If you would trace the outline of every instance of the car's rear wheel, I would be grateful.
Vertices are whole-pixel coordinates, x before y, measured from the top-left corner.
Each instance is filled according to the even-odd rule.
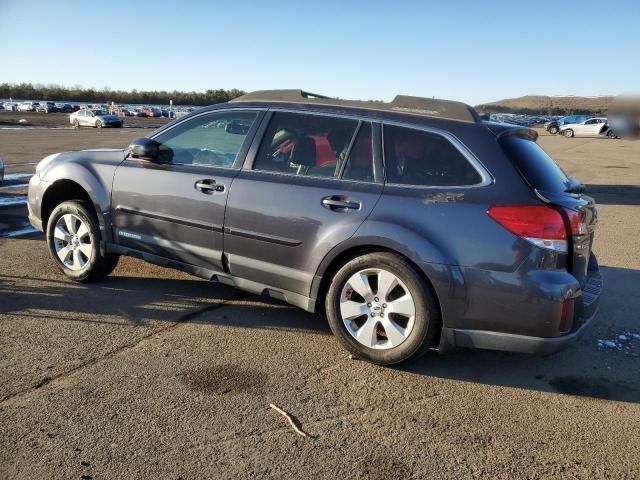
[[[99,280],[109,275],[116,267],[119,257],[111,254],[102,254],[100,250],[101,235],[97,218],[87,203],[78,201],[68,201],[58,205],[50,215],[47,225],[47,242],[51,256],[58,266],[67,277],[80,282]]]
[[[102,128],[103,125],[101,121],[99,119],[97,122],[96,120],[95,127],[98,128]]]
[[[412,266],[401,257],[392,253],[378,252],[355,258],[344,265],[336,274],[329,288],[325,305],[330,328],[348,350],[356,356],[381,365],[393,364],[416,358],[425,352],[433,340],[438,324],[439,311],[434,297],[424,280]]]
[[[558,133],[558,127],[554,126],[550,126],[548,131],[549,131],[550,134],[554,135]]]
[[[72,124],[73,124],[74,129],[75,128],[79,128],[79,121],[76,119],[74,119]]]
[[[570,138],[574,136],[574,131],[571,129],[567,129],[563,131],[563,135],[568,138]]]

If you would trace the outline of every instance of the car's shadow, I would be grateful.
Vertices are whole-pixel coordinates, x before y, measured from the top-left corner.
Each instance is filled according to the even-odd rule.
[[[592,184],[587,184],[585,193],[595,199],[597,204],[608,205],[640,205],[640,185],[614,185]]]
[[[637,320],[640,303],[637,292],[640,281],[640,271],[632,269],[601,267],[605,285],[598,314],[579,341],[565,350],[546,357],[492,351],[472,350],[455,350],[442,355],[430,354],[413,363],[399,369],[417,374],[470,382],[552,392],[603,399],[640,403],[640,338],[633,338],[628,332],[640,334],[640,324]],[[615,347],[603,346],[599,339],[615,342]],[[619,342],[619,335],[624,335],[626,342]]]
[[[178,322],[182,321],[242,328],[277,329],[330,334],[326,320],[280,302],[244,293],[226,286],[195,279],[146,278],[116,274],[101,282],[93,284],[79,284],[56,278],[40,278],[0,275],[0,313],[20,318],[53,321],[59,320],[131,326],[143,326],[152,321]],[[454,350],[441,355],[434,352],[411,364],[395,367],[400,370],[424,377],[434,377],[530,390],[554,392],[603,399],[640,403],[640,358],[632,356],[640,351],[640,338],[628,344],[626,350],[598,348],[598,338],[615,338],[619,334],[630,331],[640,332],[637,317],[640,305],[637,287],[640,283],[640,270],[602,267],[605,286],[600,312],[581,340],[565,351],[546,357],[477,350]],[[233,310],[216,309],[222,302],[233,306]]]

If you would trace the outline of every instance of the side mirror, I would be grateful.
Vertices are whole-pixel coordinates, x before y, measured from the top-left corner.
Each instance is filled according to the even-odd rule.
[[[153,162],[158,160],[159,152],[159,143],[154,140],[144,137],[134,140],[129,147],[129,154],[132,158],[136,158],[151,161]]]

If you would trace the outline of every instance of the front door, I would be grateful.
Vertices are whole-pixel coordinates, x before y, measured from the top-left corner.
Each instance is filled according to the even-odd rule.
[[[307,296],[319,263],[332,248],[351,237],[369,214],[380,197],[383,187],[379,155],[374,163],[374,136],[378,139],[377,130],[371,123],[357,119],[276,111],[272,115],[258,149],[257,138],[251,151],[257,150],[254,161],[248,157],[243,169],[233,182],[228,203],[225,224],[225,252],[232,275],[276,288]]]
[[[160,143],[160,154],[158,162],[128,158],[116,170],[113,183],[112,202],[113,233],[117,243],[135,250],[184,263],[218,271],[222,271],[223,229],[225,207],[230,186],[242,163],[258,123],[259,111],[235,110],[231,111],[206,113],[192,117],[156,135],[153,139]]]

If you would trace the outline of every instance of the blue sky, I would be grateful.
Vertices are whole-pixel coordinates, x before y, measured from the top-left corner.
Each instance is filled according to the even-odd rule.
[[[597,95],[637,92],[640,88],[640,2],[566,1],[532,2],[510,1],[442,1],[426,2],[325,0],[321,2],[301,1],[149,1],[113,0],[108,2],[0,0],[0,82],[25,82],[118,89],[175,90],[300,88],[319,93],[347,98],[391,100],[396,93],[461,100],[472,104],[528,94],[557,95]]]

